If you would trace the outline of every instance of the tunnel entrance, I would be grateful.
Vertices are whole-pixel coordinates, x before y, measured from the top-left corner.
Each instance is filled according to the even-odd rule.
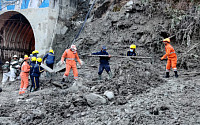
[[[29,22],[26,18],[26,17],[19,13],[15,11],[8,11],[10,12],[6,12],[1,15],[0,16],[0,58],[3,62],[7,60],[11,60],[12,56],[15,55],[16,55],[23,58],[24,55],[27,54],[29,55],[35,48],[35,39],[34,35],[33,30]]]

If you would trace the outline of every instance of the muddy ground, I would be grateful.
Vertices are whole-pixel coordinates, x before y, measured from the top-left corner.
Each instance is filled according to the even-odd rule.
[[[153,125],[170,124],[180,125],[185,124],[196,125],[200,124],[200,104],[199,100],[200,92],[200,87],[199,74],[194,72],[198,72],[199,68],[198,61],[199,61],[198,46],[195,46],[199,39],[197,34],[199,33],[197,29],[192,33],[188,30],[182,30],[188,25],[183,22],[188,19],[195,24],[194,28],[198,25],[198,12],[188,11],[188,15],[184,15],[184,19],[179,12],[174,13],[168,8],[169,3],[159,2],[143,2],[135,0],[131,7],[127,7],[123,2],[115,4],[108,0],[102,0],[97,3],[88,21],[84,30],[78,39],[76,43],[80,57],[85,63],[82,67],[78,66],[79,76],[79,81],[73,81],[73,76],[71,71],[70,76],[70,81],[67,83],[68,87],[61,89],[53,85],[52,82],[60,82],[64,72],[53,74],[53,81],[49,82],[49,78],[41,77],[41,90],[33,93],[28,93],[23,96],[18,95],[20,81],[16,81],[12,83],[8,83],[3,87],[3,91],[0,95],[0,124],[42,124],[85,125],[139,125],[144,124]],[[111,55],[125,55],[128,48],[131,43],[137,44],[137,51],[139,56],[152,57],[152,59],[138,59],[120,58],[112,57],[110,60],[111,69],[114,77],[110,80],[106,72],[103,73],[103,80],[99,81],[97,76],[99,62],[97,57],[88,57],[87,54],[92,52],[99,51],[102,45],[106,45]],[[174,47],[178,56],[178,66],[179,78],[175,78],[171,70],[169,79],[164,79],[165,67],[166,61],[160,61],[160,57],[164,54],[164,46],[162,42],[163,37],[168,36],[172,36],[177,32],[178,36],[172,37],[171,43]],[[59,37],[58,41],[54,42],[57,61],[60,59],[60,54],[64,49],[63,44],[71,41],[72,37],[67,41],[69,34],[75,34],[72,27],[65,35]],[[179,23],[173,23],[174,18],[172,14],[176,14],[180,14]],[[121,11],[112,12],[116,5]],[[106,91],[114,94],[114,96],[105,94]],[[196,16],[196,18],[189,18],[189,15]],[[189,72],[193,72],[190,74],[185,74]],[[70,26],[76,27],[74,24]]]

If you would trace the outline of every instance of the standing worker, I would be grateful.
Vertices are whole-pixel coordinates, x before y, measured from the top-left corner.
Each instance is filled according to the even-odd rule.
[[[20,66],[19,65],[18,58],[17,60],[17,55],[14,55],[12,61],[11,59],[10,68],[10,77],[9,81],[15,81],[17,70]]]
[[[43,68],[40,66],[42,61],[42,58],[37,58],[37,62],[34,67],[31,75],[33,76],[33,81],[32,86],[33,84],[33,90],[35,91],[39,90],[40,85],[39,84],[39,78],[41,73],[44,72]]]
[[[173,68],[175,75],[176,79],[178,77],[177,68],[176,66],[177,62],[177,56],[174,49],[169,43],[170,43],[170,39],[168,38],[167,38],[163,40],[164,45],[165,43],[165,48],[166,54],[160,59],[162,60],[166,58],[168,58],[166,68],[166,74],[165,78],[169,78],[169,72],[171,67]]]
[[[106,46],[103,46],[100,52],[92,53],[92,55],[109,55],[108,57],[100,57],[100,62],[98,74],[99,76],[99,80],[101,80],[101,76],[103,72],[104,68],[106,71],[109,75],[109,76],[111,80],[112,76],[111,70],[109,64],[109,60],[111,56],[107,53],[106,50]]]
[[[127,51],[127,56],[137,56],[136,51],[135,53],[136,45],[132,44],[131,46],[130,44],[130,49],[131,50]]]
[[[31,64],[31,59],[32,57],[36,57],[37,58],[38,53],[39,55],[39,51],[38,50],[34,50],[30,56],[30,62]]]
[[[9,63],[7,60],[4,65],[2,67],[3,72],[2,85],[4,85],[7,81],[10,75],[10,71],[9,73],[10,70]]]
[[[23,64],[22,64],[20,76],[21,78],[21,84],[19,94],[24,94],[25,93],[27,88],[29,84],[28,77],[30,69],[30,65],[28,63],[29,57],[25,57],[24,60]]]
[[[78,78],[78,73],[75,60],[75,57],[81,66],[81,62],[78,55],[76,46],[75,45],[71,45],[70,49],[66,49],[63,54],[61,60],[62,64],[64,64],[64,60],[66,57],[66,70],[63,76],[62,82],[66,82],[65,81],[66,76],[68,78],[71,67],[72,68],[74,76],[74,80],[77,80]]]
[[[34,83],[33,85],[34,81],[34,78],[32,74],[33,72],[34,67],[36,63],[36,59],[38,59],[36,57],[32,57],[30,65],[30,76],[32,85],[31,86],[30,91],[31,91],[35,90],[33,88]]]

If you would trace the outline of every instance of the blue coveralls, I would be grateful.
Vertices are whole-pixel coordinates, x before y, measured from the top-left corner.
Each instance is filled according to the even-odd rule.
[[[51,68],[52,70],[53,68],[54,61],[55,59],[55,55],[52,53],[47,53],[43,58],[43,62],[46,58],[46,62],[47,66]]]
[[[33,76],[33,84],[34,90],[38,90],[40,86],[39,85],[39,78],[41,73],[44,72],[43,68],[39,65],[42,64],[37,62],[37,65],[36,63],[33,69],[33,71],[31,75]]]
[[[111,58],[107,57],[100,57],[100,62],[98,74],[101,75],[104,69],[105,69],[108,74],[111,70],[109,64],[109,59]],[[92,55],[110,55],[105,51],[107,50],[101,50],[100,52],[92,53]]]
[[[128,51],[127,52],[127,56],[136,56],[137,55],[136,52],[132,51],[134,52]]]
[[[33,87],[34,83],[34,79],[32,75],[34,67],[36,63],[36,61],[32,61],[30,64],[30,76],[32,85],[31,88]]]

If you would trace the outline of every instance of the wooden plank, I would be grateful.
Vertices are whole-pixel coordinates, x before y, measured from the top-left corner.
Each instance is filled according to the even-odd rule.
[[[41,67],[45,69],[47,71],[51,73],[53,73],[55,71],[53,70],[47,66],[45,64],[41,63]]]
[[[66,64],[56,64],[56,66],[54,68],[54,72],[58,72],[66,68]]]
[[[152,57],[148,57],[136,56],[124,56],[114,55],[110,55],[110,59],[112,57],[124,58],[128,58],[139,59],[152,59]],[[109,55],[88,55],[88,57],[109,57]]]

